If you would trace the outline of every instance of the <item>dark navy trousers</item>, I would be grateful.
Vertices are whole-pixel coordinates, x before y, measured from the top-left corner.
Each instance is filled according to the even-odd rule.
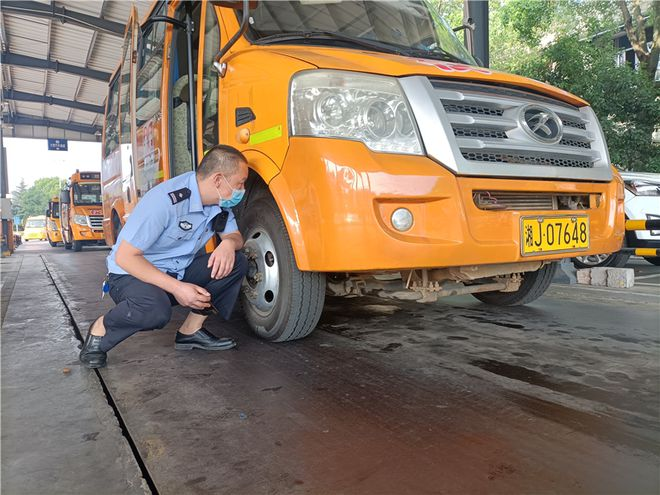
[[[172,307],[179,304],[173,296],[161,288],[144,282],[130,275],[111,274],[109,275],[110,296],[117,305],[105,315],[103,320],[106,332],[101,342],[101,350],[106,352],[138,331],[161,329],[171,320]],[[233,271],[222,279],[211,279],[211,268],[207,267],[210,253],[195,258],[185,271],[182,281],[204,287],[211,295],[211,300],[220,315],[226,320],[230,317],[239,293],[243,279],[247,271],[247,259],[243,253],[237,251]]]

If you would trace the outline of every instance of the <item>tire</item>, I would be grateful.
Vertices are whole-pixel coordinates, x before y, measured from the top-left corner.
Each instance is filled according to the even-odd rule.
[[[574,266],[579,269],[585,268],[602,267],[623,267],[627,264],[630,254],[624,253],[613,253],[608,255],[593,255],[581,257],[577,257],[572,259]]]
[[[650,263],[656,266],[660,266],[660,257],[645,257],[644,259]]]
[[[280,342],[300,339],[310,334],[316,326],[321,315],[325,297],[325,274],[316,272],[302,272],[297,268],[290,240],[282,217],[273,199],[269,197],[263,197],[250,202],[249,206],[241,215],[241,225],[246,238],[245,249],[249,267],[241,296],[241,301],[246,319],[255,333],[267,341]]]
[[[82,241],[79,241],[73,240],[72,247],[73,247],[73,251],[78,252],[80,252],[82,249],[83,245]]]
[[[537,299],[543,295],[549,287],[558,268],[558,263],[551,263],[534,272],[527,272],[522,274],[523,280],[519,290],[514,292],[502,292],[498,291],[492,292],[486,292],[471,294],[477,299],[488,304],[500,306],[511,306],[527,304]]]
[[[67,236],[66,236],[63,231],[63,240],[64,248],[67,250],[71,250],[72,248],[72,243],[68,242],[67,241]],[[69,232],[69,238],[71,238],[73,237],[70,231]]]

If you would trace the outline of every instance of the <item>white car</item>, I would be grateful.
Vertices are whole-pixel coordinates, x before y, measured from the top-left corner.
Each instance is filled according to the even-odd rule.
[[[637,220],[643,220],[660,219],[660,174],[652,173],[620,172],[625,184],[625,211],[626,219]],[[578,268],[588,268],[598,266],[623,267],[631,255],[623,253],[612,253],[578,257],[573,259],[574,265]],[[660,230],[653,231],[631,231],[626,233],[625,246],[636,248],[660,248]],[[645,259],[655,265],[660,265],[660,257],[646,257]]]

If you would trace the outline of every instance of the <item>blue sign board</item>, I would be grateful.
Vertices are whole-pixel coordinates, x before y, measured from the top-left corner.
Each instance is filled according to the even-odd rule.
[[[48,139],[48,150],[61,151],[68,151],[68,140],[66,139]]]

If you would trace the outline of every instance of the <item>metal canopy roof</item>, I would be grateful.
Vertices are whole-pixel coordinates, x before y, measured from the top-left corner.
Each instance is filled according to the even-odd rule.
[[[1,0],[0,5],[0,40],[2,52],[2,123],[4,135],[10,137],[39,138],[65,138],[73,140],[100,141],[107,86],[110,76],[120,62],[124,28],[134,3],[141,17],[147,12],[153,0],[64,0],[60,1],[38,0]]]

